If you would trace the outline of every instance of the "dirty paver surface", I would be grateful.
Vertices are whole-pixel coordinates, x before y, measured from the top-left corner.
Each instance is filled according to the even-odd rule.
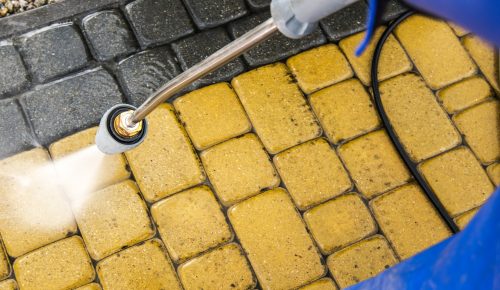
[[[362,1],[324,20],[319,29],[305,40],[292,41],[278,35],[198,82],[169,103],[163,104],[148,117],[150,133],[142,146],[124,154],[104,157],[93,145],[98,120],[107,108],[122,101],[138,105],[156,88],[269,16],[266,11],[269,1],[175,1],[127,0],[72,19],[0,40],[0,232],[0,289],[223,289],[341,289],[371,277],[453,234],[405,167],[382,125],[371,97],[369,68],[373,45],[358,59],[352,53],[363,36],[366,4]],[[394,128],[407,152],[457,225],[463,229],[500,181],[499,92],[494,69],[494,48],[455,25],[417,15],[405,20],[388,40],[380,58],[381,97]],[[405,9],[394,0],[386,17],[389,21]]]

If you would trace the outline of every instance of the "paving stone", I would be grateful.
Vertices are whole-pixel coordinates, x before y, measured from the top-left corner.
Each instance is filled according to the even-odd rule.
[[[18,286],[15,280],[13,279],[7,279],[9,280],[0,281],[0,290],[17,290],[18,288]]]
[[[462,231],[472,219],[474,217],[478,210],[478,208],[471,210],[459,216],[454,219],[455,222]]]
[[[205,169],[218,197],[225,206],[229,206],[241,200],[258,193],[264,189],[274,187],[279,185],[280,179],[260,141],[254,134],[247,134],[239,138],[235,138],[215,146],[203,152],[201,156]]]
[[[320,21],[320,24],[323,29],[328,37],[330,41],[338,41],[343,38],[347,36],[366,29],[368,7],[365,1],[358,1],[334,13]]]
[[[64,189],[66,193],[71,199],[76,198],[81,198],[81,194],[85,194],[119,182],[129,178],[130,174],[124,155],[120,154],[108,155],[101,152],[95,145],[95,138],[97,131],[97,126],[72,135],[53,143],[49,146],[49,150]],[[86,186],[80,186],[75,188],[75,183],[82,183]],[[83,189],[88,192],[82,192]]]
[[[10,275],[11,271],[9,260],[9,259],[5,251],[3,244],[0,244],[0,280],[2,280],[6,278]],[[1,286],[0,288],[1,290]]]
[[[155,229],[151,223],[146,205],[141,198],[139,190],[134,182],[128,180],[93,193],[86,197],[84,201],[79,204],[73,204],[73,211],[81,233],[91,257],[95,260],[99,260],[124,248],[133,245],[151,237],[155,233]]]
[[[92,50],[91,50],[95,58],[100,61],[105,61],[113,58],[131,53],[135,51],[137,46],[135,39],[126,22],[122,15],[117,11],[102,11],[87,16],[82,20],[83,31]]]
[[[500,163],[496,162],[498,163],[491,164],[487,169],[487,172],[490,178],[496,186],[500,186]]]
[[[493,91],[486,81],[481,76],[475,76],[449,86],[437,92],[437,95],[448,113],[452,114],[476,104],[493,95]]]
[[[255,280],[251,271],[249,264],[246,259],[241,248],[237,244],[231,243],[194,259],[182,265],[178,269],[179,276],[183,285],[186,290],[197,289],[232,289],[239,290],[252,289],[255,285]]]
[[[39,82],[44,82],[59,76],[64,75],[84,67],[90,59],[83,40],[81,36],[74,25],[66,23],[64,24],[56,24],[31,32],[20,37],[20,50],[27,66],[31,71],[35,80]]]
[[[248,13],[247,11],[244,0],[206,0],[202,1],[198,0],[184,0],[187,9],[190,13],[194,22],[200,29],[204,29],[216,27],[241,17]]]
[[[0,56],[1,62],[0,71],[0,75],[10,77],[4,77],[0,78],[0,99],[11,95],[19,91],[23,88],[26,87],[29,82],[28,75],[21,59],[19,55],[15,49],[11,44],[0,44]]]
[[[294,76],[303,92],[309,94],[323,88],[347,79],[353,76],[353,72],[347,60],[338,47],[334,44],[328,44],[323,46],[309,50],[289,58],[287,61],[287,65]]]
[[[322,204],[307,211],[304,215],[304,219],[313,237],[324,254],[329,254],[352,243],[359,241],[368,236],[374,234],[377,230],[377,225],[371,216],[370,212],[360,197],[354,194],[347,194]]]
[[[401,259],[406,259],[452,235],[444,222],[439,216],[435,209],[418,186],[414,184],[409,184],[387,193],[371,201],[370,205],[381,229]]]
[[[306,286],[299,288],[301,290],[337,290],[338,288],[333,282],[330,278],[322,278]]]
[[[500,102],[493,99],[480,104],[455,115],[453,119],[459,130],[463,133],[468,144],[483,164],[489,164],[500,159],[500,124],[499,120],[500,110]]]
[[[387,22],[392,20],[396,18],[407,11],[408,11],[408,7],[399,0],[388,0],[388,2],[386,8],[382,17],[383,20]]]
[[[4,158],[36,146],[36,142],[26,122],[23,117],[23,113],[21,108],[16,101],[10,100],[0,101],[0,116],[3,116],[0,120],[0,134],[2,137],[0,140],[0,159]]]
[[[39,249],[15,260],[13,268],[18,282],[21,289],[69,289],[78,287],[86,284],[94,280],[95,274],[90,258],[85,250],[85,247],[81,238],[74,236],[54,243]]]
[[[411,177],[404,164],[391,142],[385,131],[380,130],[360,137],[339,147],[339,154],[346,166],[358,189],[366,198],[371,198],[380,193],[394,188],[407,182]]]
[[[174,102],[174,106],[178,113],[178,115],[190,137],[194,145],[198,150],[202,150],[221,142],[240,135],[247,132],[251,129],[251,125],[242,106],[234,92],[227,83],[219,83],[189,93],[181,97],[177,98]]]
[[[152,202],[198,184],[205,180],[205,175],[200,162],[195,153],[186,134],[181,125],[176,118],[172,106],[167,104],[162,104],[155,109],[147,118],[148,122],[148,136],[142,144],[136,148],[125,153],[137,183],[143,195],[147,201]]]
[[[136,246],[126,249],[107,258],[101,261],[97,265],[97,273],[103,289],[167,289],[180,290],[181,288],[174,269],[160,240],[153,239]]]
[[[284,189],[273,189],[242,202],[228,209],[228,216],[256,274],[262,288],[267,289],[281,288],[286,289],[294,288],[311,282],[321,277],[326,273],[319,254],[307,232],[304,224]]]
[[[445,112],[438,103],[432,91],[426,87],[424,82],[419,76],[412,74],[405,74],[391,79],[381,83],[380,88],[381,98],[388,116],[391,120],[391,124],[408,154],[414,161],[418,162],[438,154],[454,147],[460,143],[461,139],[460,135]]]
[[[320,45],[326,42],[325,36],[321,32],[319,28],[311,34],[300,39],[291,39],[277,32],[272,37],[253,48],[244,54],[244,58],[249,65],[253,67],[259,66],[280,60],[296,54],[301,51]],[[271,17],[269,12],[263,12],[265,13],[256,14],[249,16],[230,24],[229,30],[233,38],[237,38]]]
[[[117,69],[118,78],[132,105],[138,106],[144,102],[157,89],[180,73],[181,71],[167,46],[157,48],[140,52],[119,62]]]
[[[102,290],[101,286],[99,284],[95,283],[90,283],[92,284],[88,284],[84,286],[80,287],[74,290]]]
[[[206,186],[202,186],[182,192],[159,202],[153,205],[151,209],[152,215],[158,227],[158,229],[173,261],[177,263],[183,262],[192,257],[202,252],[215,247],[232,239],[232,233],[227,223],[218,203],[210,189]]]
[[[247,0],[248,5],[249,5],[252,10],[263,10],[269,7],[271,3],[271,0]]]
[[[278,63],[259,68],[243,74],[233,79],[232,85],[240,99],[257,133],[268,151],[273,154],[312,139],[321,135],[321,129],[315,117],[299,89],[297,85],[293,83],[285,65]]]
[[[444,206],[450,215],[455,216],[480,205],[485,201],[494,190],[494,188],[485,172],[482,168],[480,164],[467,147],[461,147],[452,151],[442,154],[421,164],[420,169],[427,182]]]
[[[178,41],[171,45],[177,56],[182,69],[185,70],[197,64],[211,55],[231,41],[226,31],[222,28],[218,28],[202,32]],[[192,86],[195,87],[202,85],[212,84],[216,82],[224,81],[228,81],[233,77],[243,72],[245,68],[241,59],[237,58],[213,72],[201,78],[193,83]],[[199,0],[193,0],[197,2]],[[207,2],[213,2],[209,0]]]
[[[125,6],[125,13],[128,18],[138,40],[141,46],[145,47],[162,44],[173,41],[179,38],[192,33],[194,29],[188,14],[180,0],[169,0],[165,1],[159,0],[135,0]]]
[[[378,28],[375,32],[372,40],[361,56],[356,56],[355,53],[356,49],[364,38],[365,32],[359,33],[341,40],[339,44],[340,47],[346,55],[358,78],[367,86],[371,86],[371,68],[372,60],[376,45],[384,30],[384,28]],[[412,69],[412,65],[405,52],[395,37],[391,34],[387,39],[380,56],[379,63],[378,77],[379,81],[382,81],[411,70]]]
[[[451,28],[443,21],[419,15],[415,15],[408,18],[399,25],[395,30],[396,35],[428,85],[433,89],[439,89],[445,86],[475,74],[477,69]]]
[[[21,101],[27,112],[28,118],[33,125],[35,133],[39,141],[44,145],[48,145],[54,141],[78,131],[89,127],[98,123],[103,114],[112,106],[122,102],[122,96],[112,76],[107,72],[101,69],[90,71],[59,81],[42,86],[23,95]]]
[[[451,22],[448,22],[448,25],[452,28],[456,35],[460,37],[464,36],[470,32],[468,31],[459,25],[455,24]]]
[[[495,49],[493,46],[480,39],[478,36],[472,35],[468,35],[462,39],[463,44],[474,60],[490,84],[496,91],[498,93],[500,93],[500,86],[498,78],[498,64],[496,64]]]
[[[48,153],[43,149],[37,148],[0,161],[0,207],[3,215],[8,216],[8,219],[0,219],[0,231],[6,250],[10,256],[17,257],[45,245],[73,234],[77,229],[70,207],[57,184],[57,176],[54,171]]]
[[[319,91],[311,95],[309,101],[321,124],[323,129],[331,142],[337,144],[346,141],[373,130],[380,126],[380,120],[372,102],[371,98],[361,83],[356,79],[351,79]]]
[[[279,173],[297,207],[302,210],[338,195],[350,189],[352,185],[348,175],[336,153],[324,139],[317,139],[292,148],[280,153],[274,157],[274,162]]]
[[[333,276],[342,288],[347,287],[367,279],[375,276],[386,269],[396,264],[397,260],[387,242],[382,236],[377,235],[369,239],[362,241],[351,246],[328,257],[327,264]]]

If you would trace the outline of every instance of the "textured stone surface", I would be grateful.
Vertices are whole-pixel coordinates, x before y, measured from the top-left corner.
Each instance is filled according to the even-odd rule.
[[[13,45],[0,43],[0,58],[1,62],[0,69],[0,76],[5,76],[0,78],[0,99],[7,97],[17,92],[26,86],[29,82],[27,73],[22,61],[18,53],[15,49]],[[10,77],[5,77],[7,75]]]
[[[500,163],[497,162],[497,163],[492,164],[487,168],[487,172],[490,177],[490,178],[496,186],[500,186]]]
[[[101,69],[97,69],[77,75],[59,82],[50,83],[29,92],[22,96],[21,100],[27,111],[29,120],[32,122],[37,138],[43,145],[47,145],[54,141],[77,131],[81,130],[98,123],[104,112],[114,105],[122,102],[122,96],[115,81],[109,73]]]
[[[331,41],[337,41],[347,36],[366,29],[367,15],[368,7],[365,1],[356,1],[355,3],[334,13],[320,21],[321,26]]]
[[[478,36],[472,35],[468,35],[462,39],[463,44],[483,73],[486,78],[489,82],[492,87],[500,94],[500,86],[497,67],[498,67],[498,56],[495,56],[495,48],[488,43],[482,40]]]
[[[18,290],[18,286],[16,282],[17,281],[13,279],[9,279],[0,282],[0,289],[3,290]]]
[[[247,12],[244,0],[184,0],[187,9],[190,13],[195,24],[201,29],[211,28],[228,22],[238,18],[246,14]]]
[[[478,103],[487,98],[493,96],[493,90],[483,78],[479,76],[475,76],[449,86],[437,92],[437,95],[441,101],[445,109],[451,114],[452,114]]]
[[[383,15],[383,19],[384,21],[388,21],[392,20],[396,18],[403,13],[409,10],[408,9],[404,4],[403,4],[401,0],[389,0],[385,11]]]
[[[323,278],[303,287],[299,288],[301,290],[337,290],[338,288],[330,278]]]
[[[462,231],[472,219],[474,217],[478,210],[478,208],[471,210],[459,216],[454,219],[455,222]]]
[[[96,59],[102,61],[108,60],[119,56],[128,54],[135,51],[137,45],[134,37],[122,15],[117,11],[102,11],[90,15],[84,18],[82,22],[84,35],[85,35],[90,46],[93,54]]]
[[[22,110],[16,101],[11,100],[0,101],[0,134],[3,138],[0,138],[0,158],[4,158],[11,155],[34,147],[37,143],[34,139],[26,121],[24,120]]]
[[[3,243],[0,243],[0,279],[4,279],[8,277],[10,275],[11,271],[11,269],[8,257],[6,252],[3,246]],[[1,290],[1,286],[0,288]]]
[[[263,10],[269,7],[271,0],[247,0],[248,5],[254,10]]]

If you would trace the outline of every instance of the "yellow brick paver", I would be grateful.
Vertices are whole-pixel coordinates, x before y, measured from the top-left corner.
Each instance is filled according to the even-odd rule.
[[[214,188],[217,195],[225,206],[229,206],[245,198],[256,194],[266,188],[270,188],[279,185],[280,179],[260,141],[255,134],[246,134],[244,136],[227,141],[202,152],[201,157],[209,178]]]
[[[92,284],[88,284],[84,286],[80,287],[74,290],[100,290],[102,289],[99,284],[95,283],[90,283]]]
[[[380,126],[380,121],[373,104],[369,95],[359,81],[355,79],[353,79],[337,84],[317,92],[310,96],[310,102],[328,138],[334,143],[338,143],[355,137],[372,130]]]
[[[153,205],[151,209],[152,215],[157,225],[162,238],[169,252],[171,258],[176,262],[181,262],[208,249],[212,248],[231,239],[232,234],[218,203],[213,194],[207,186],[201,186],[185,191],[163,200]]]
[[[289,192],[299,209],[304,209],[324,201],[342,193],[351,188],[352,184],[340,160],[334,150],[330,146],[326,140],[322,139],[316,139],[282,152],[274,157],[274,162],[279,173]]]
[[[69,289],[78,287],[86,284],[94,280],[95,274],[90,258],[85,250],[83,242],[80,238],[75,236],[53,243],[21,257],[15,260],[13,267],[19,287],[24,290],[35,289],[42,289],[46,290],[55,289]]]
[[[461,37],[469,33],[469,31],[468,31],[461,26],[450,22],[448,22],[448,24],[453,30],[457,36]]]
[[[300,288],[300,290],[337,290],[338,288],[333,282],[331,279],[327,278],[322,278],[306,286]]]
[[[433,89],[438,89],[472,75],[476,72],[477,68],[450,27],[443,21],[420,15],[414,15],[402,22],[395,30],[396,35],[423,77],[428,85]]]
[[[495,59],[495,50],[493,46],[480,39],[477,35],[468,35],[462,39],[463,44],[483,73],[489,82],[498,93],[500,93],[500,86],[498,82],[498,65]]]
[[[153,239],[115,254],[99,262],[97,266],[97,271],[103,290],[114,289],[118,290],[125,289],[141,289],[148,290],[165,289],[180,290],[181,288],[178,279],[164,248],[159,240]]]
[[[155,231],[148,215],[146,206],[143,200],[141,199],[139,190],[134,182],[129,180],[118,184],[110,186],[92,194],[85,199],[82,204],[74,207],[75,216],[80,230],[86,244],[89,253],[93,259],[98,260],[116,252],[125,247],[130,246],[147,239],[153,235]]]
[[[13,279],[9,279],[0,282],[0,290],[17,290],[18,288],[18,286],[15,280]]]
[[[304,215],[304,219],[313,237],[324,254],[330,254],[332,252],[375,233],[377,226],[368,209],[360,197],[355,194],[347,194],[313,208],[307,211]]]
[[[293,83],[285,64],[271,64],[240,75],[236,77],[232,80],[232,84],[242,103],[257,133],[265,146],[270,153],[274,154],[291,147],[317,137],[321,134],[321,129],[311,110],[296,84]]]
[[[375,236],[369,239],[364,240],[329,256],[327,260],[327,264],[330,271],[335,279],[342,288],[347,287],[377,275],[384,270],[397,263],[397,260],[387,242],[382,236]]]
[[[287,64],[303,92],[307,94],[313,93],[315,91],[347,79],[353,76],[353,72],[346,58],[340,50],[335,44],[328,44],[323,46],[309,50],[292,57],[287,60]]]
[[[459,130],[463,133],[468,144],[483,164],[489,164],[500,159],[500,102],[496,100],[490,100],[466,110],[456,115],[453,119]]]
[[[458,145],[461,141],[460,135],[442,108],[441,108],[431,90],[426,87],[422,79],[416,75],[412,74],[405,74],[384,82],[380,86],[381,98],[388,116],[395,131],[412,159],[417,162],[430,157]]]
[[[478,103],[487,98],[492,96],[493,92],[488,83],[480,76],[474,76],[447,87],[437,92],[437,95],[443,104],[444,108],[451,114],[452,114]]]
[[[256,282],[253,277],[249,264],[243,254],[242,250],[237,244],[231,243],[206,254],[200,257],[191,260],[186,263],[181,265],[178,270],[181,281],[185,290],[197,289],[216,290],[233,289],[237,290],[240,289],[244,290],[253,288]]]
[[[366,86],[370,85],[371,79],[371,64],[376,45],[382,34],[384,29],[380,28],[376,30],[372,40],[361,56],[356,56],[355,51],[364,38],[365,36],[365,31],[346,38],[340,41],[339,45],[345,53],[357,76]],[[412,69],[412,65],[408,57],[402,47],[393,35],[390,35],[387,39],[381,53],[379,61],[378,79],[381,81],[408,71]]]
[[[496,186],[500,186],[500,163],[495,163],[488,166],[487,171],[488,174],[490,178]]]
[[[407,182],[411,177],[405,166],[397,153],[385,131],[380,130],[375,132],[362,136],[339,147],[339,153],[360,192],[368,198],[370,198],[382,192],[389,190]]]
[[[475,215],[477,213],[478,209],[478,208],[471,210],[455,218],[455,221],[458,226],[461,230],[463,230]]]
[[[164,104],[156,108],[148,117],[148,135],[144,142],[138,147],[130,151],[126,151],[126,156],[140,189],[146,200],[151,202],[156,201],[164,197],[198,184],[205,180],[205,176],[201,165],[191,145],[187,136],[182,127],[176,118],[173,109],[170,105]]]
[[[461,147],[452,151],[443,154],[427,161],[420,165],[420,169],[427,182],[430,186],[450,215],[455,216],[480,205],[490,196],[494,189],[486,173],[481,166],[470,150],[464,147]]]
[[[398,255],[403,259],[405,259],[433,245],[446,238],[450,235],[450,231],[445,224],[419,187],[413,184],[409,184],[387,193],[371,201],[370,204],[381,229],[392,244]]]
[[[58,187],[56,174],[47,152],[43,149],[37,148],[0,161],[0,206],[1,210],[0,231],[6,250],[10,256],[17,257],[28,252],[57,240],[61,239],[76,231],[76,224],[70,207],[63,194]]]
[[[228,214],[235,231],[249,259],[261,285],[265,289],[288,289],[304,285],[321,277],[325,271],[319,254],[306,230],[305,226],[288,195],[283,189],[273,189],[238,204],[229,209]]]
[[[11,271],[10,264],[8,258],[8,257],[2,244],[0,244],[0,280],[2,280],[6,278],[10,275]]]
[[[251,125],[236,95],[227,83],[219,83],[189,93],[175,100],[174,105],[179,114],[179,117],[183,123],[193,143],[197,149],[202,150],[216,144],[247,132],[251,129]]]

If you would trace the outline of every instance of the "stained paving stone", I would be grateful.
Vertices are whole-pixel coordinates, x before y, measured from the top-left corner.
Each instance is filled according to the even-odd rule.
[[[202,32],[178,41],[171,45],[177,56],[182,69],[186,70],[196,64],[203,60],[227,44],[231,41],[226,31],[222,28],[218,28]],[[243,72],[245,68],[241,59],[237,58],[213,72],[205,76],[194,82],[191,86],[196,87],[202,85],[212,84],[216,82],[224,81],[228,81],[234,76]]]
[[[16,290],[18,289],[18,285],[14,279],[7,279],[9,280],[0,281],[0,290]]]
[[[56,140],[75,132],[97,124],[105,111],[114,105],[122,102],[122,95],[116,83],[111,75],[107,72],[101,69],[95,69],[55,82],[38,87],[22,96],[21,101],[27,112],[28,118],[33,125],[35,133],[38,139],[43,145],[47,145]]]
[[[137,106],[144,102],[154,91],[173,78],[181,72],[170,50],[165,46],[156,48],[140,52],[125,59],[119,62],[117,66],[117,71],[118,79],[131,104]]]
[[[25,87],[29,84],[28,74],[20,57],[13,45],[5,43],[0,43],[0,57],[2,65],[0,67],[0,75],[10,77],[0,77],[0,99],[7,97],[19,91]]]
[[[320,24],[323,29],[328,37],[329,41],[338,41],[343,38],[347,36],[361,31],[366,29],[368,7],[365,1],[358,1],[353,4],[334,13],[320,21]]]
[[[389,0],[387,4],[386,9],[383,14],[382,19],[387,22],[392,20],[396,18],[405,12],[408,11],[408,7],[399,0]]]
[[[347,287],[377,275],[378,274],[391,266],[395,265],[398,261],[386,240],[380,235],[362,241],[329,256],[327,260],[327,264],[330,271],[335,279],[339,284],[343,288]]]
[[[10,156],[14,154],[34,147],[37,143],[32,135],[31,131],[28,126],[29,126],[24,119],[22,109],[15,100],[5,100],[0,102],[0,120],[0,134],[2,137],[0,140],[0,159]]]
[[[471,210],[459,216],[454,219],[455,222],[462,231],[473,218],[479,209],[480,208],[476,208],[476,209]]]
[[[500,73],[497,68],[498,66],[497,61],[499,60],[495,56],[495,49],[493,46],[482,40],[478,36],[472,35],[468,35],[461,40],[464,46],[471,55],[474,60],[479,67],[490,84],[496,91],[498,93],[500,93],[500,87],[498,74]]]
[[[299,288],[301,290],[337,290],[338,288],[330,278],[323,278],[303,287]]]
[[[271,3],[271,0],[247,0],[247,2],[251,9],[256,10],[263,10],[269,7]]]
[[[24,57],[24,61],[32,73],[35,80],[39,82],[44,82],[53,78],[64,75],[84,67],[90,59],[84,41],[74,25],[66,23],[64,24],[56,24],[31,32],[20,37],[20,51]]]
[[[449,86],[437,92],[437,95],[446,110],[451,114],[453,114],[466,108],[476,104],[493,95],[493,90],[483,78],[479,76],[475,76]]]
[[[318,28],[311,34],[301,39],[296,40],[290,39],[283,35],[277,32],[269,39],[261,43],[244,54],[244,58],[249,65],[253,67],[277,61],[286,58],[299,52],[322,44],[326,42],[326,38]],[[263,12],[265,13],[255,14],[236,21],[230,24],[229,30],[233,38],[239,37],[253,28],[271,17],[269,12]]]
[[[194,29],[188,14],[183,5],[181,0],[135,0],[125,6],[125,13],[128,19],[142,48],[146,47],[167,43],[192,33]]]
[[[96,59],[100,61],[105,61],[113,58],[131,53],[135,51],[137,46],[135,39],[124,18],[118,11],[102,11],[86,16],[82,21],[83,31],[91,48],[91,51]]]
[[[248,13],[247,11],[244,0],[202,0],[204,1],[196,0],[184,0],[187,9],[191,15],[194,22],[200,29],[204,29],[216,27],[241,17]]]
[[[494,163],[487,167],[487,172],[490,178],[496,186],[500,186],[500,163]]]
[[[11,269],[8,257],[3,245],[3,244],[4,243],[0,244],[0,280],[2,280],[6,278],[10,275],[11,271]]]
[[[91,283],[86,285],[85,285],[81,287],[74,289],[77,290],[102,290],[101,286],[99,284],[95,283]]]
[[[95,274],[90,258],[87,253],[83,242],[80,237],[74,236],[43,247],[20,258],[16,259],[13,266],[17,281],[21,289],[45,289],[49,290],[54,289],[69,289],[78,287],[86,284],[94,280]]]

